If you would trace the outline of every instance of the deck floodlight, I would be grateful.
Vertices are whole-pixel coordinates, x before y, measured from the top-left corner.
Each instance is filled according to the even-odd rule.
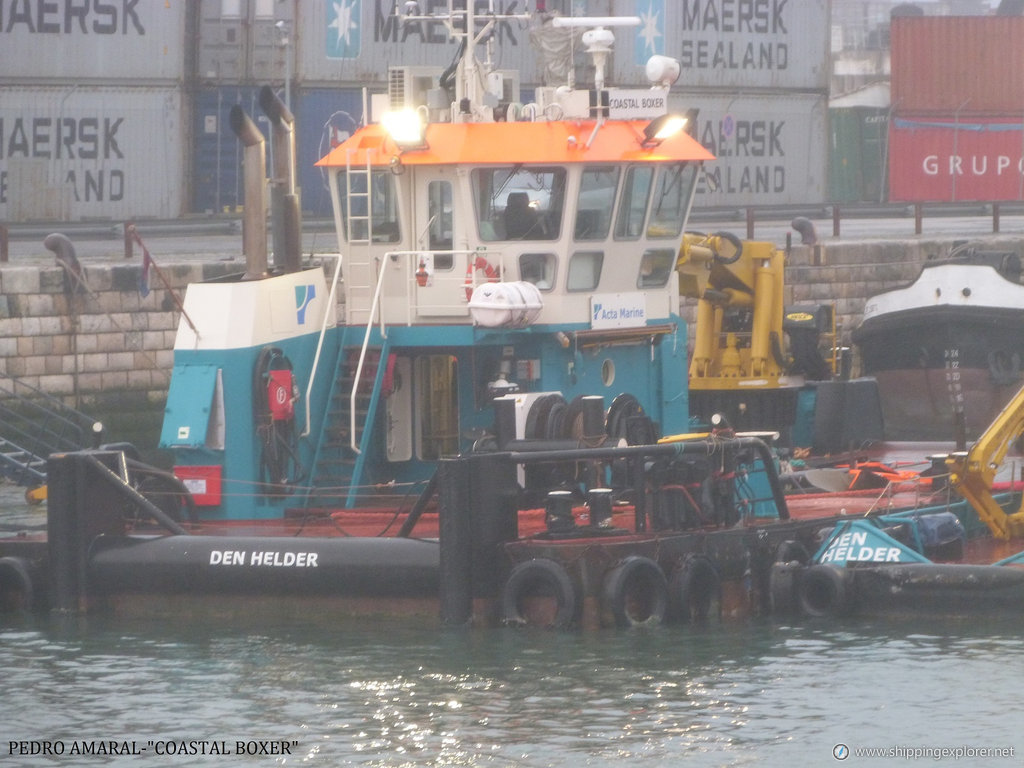
[[[646,147],[656,146],[664,140],[677,134],[685,128],[688,122],[686,117],[674,114],[663,114],[654,119],[645,127],[643,132],[644,138],[642,144]]]
[[[420,113],[414,109],[403,109],[384,113],[381,118],[381,122],[388,134],[400,149],[421,149],[427,147],[425,139],[426,124]]]

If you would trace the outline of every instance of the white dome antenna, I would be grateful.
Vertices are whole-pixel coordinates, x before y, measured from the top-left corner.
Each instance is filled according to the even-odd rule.
[[[621,17],[557,17],[552,20],[553,25],[557,27],[586,27],[590,28],[582,35],[582,41],[587,47],[587,51],[593,58],[595,69],[595,88],[599,91],[604,88],[605,72],[605,64],[614,42],[614,35],[608,27],[639,26],[641,22],[640,18],[636,16],[623,16]]]

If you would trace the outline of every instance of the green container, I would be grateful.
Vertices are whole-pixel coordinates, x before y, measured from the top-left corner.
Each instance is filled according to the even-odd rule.
[[[875,107],[849,107],[829,109],[830,153],[830,200],[835,203],[854,202],[885,202],[888,196],[887,181],[887,147],[889,118],[887,109]]]

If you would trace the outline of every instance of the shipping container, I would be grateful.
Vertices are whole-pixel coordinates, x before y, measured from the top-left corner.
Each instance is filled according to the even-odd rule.
[[[695,89],[760,89],[809,91],[827,93],[831,71],[829,4],[828,0],[802,0],[798,2],[736,2],[732,0],[645,0],[641,2],[620,1],[615,4],[617,14],[637,14],[642,21],[638,27],[617,30],[616,36],[613,83],[634,86],[647,84],[644,67],[651,54],[663,54],[679,60],[682,72],[676,87],[689,91]]]
[[[244,191],[241,143],[230,127],[229,118],[231,109],[236,105],[240,106],[262,131],[266,139],[269,154],[269,126],[259,107],[258,86],[224,86],[200,89],[194,94],[193,116],[194,121],[191,160],[193,164],[192,212],[213,214],[240,212],[244,203]],[[268,158],[267,168],[273,167]]]
[[[786,92],[758,95],[734,95],[697,92],[690,94],[672,93],[669,100],[670,110],[684,112],[691,108],[699,108],[695,137],[708,149],[716,155],[716,159],[705,164],[705,177],[699,185],[695,204],[700,207],[782,205],[824,201],[826,192],[827,149],[826,144],[827,99],[823,96]]]
[[[979,113],[1000,114],[1020,114],[1024,109],[1024,16],[919,16],[893,18],[891,25],[891,69],[892,103],[898,113],[913,114],[931,113],[942,115]]]
[[[931,115],[893,115],[889,141],[890,195],[893,200],[917,202],[934,201],[1007,201],[1024,199],[1024,127],[1021,116],[968,119],[954,115],[939,117]]]
[[[296,44],[293,26],[293,0],[236,0],[232,2],[204,2],[198,5],[198,40],[195,72],[200,83],[216,85],[260,83],[283,87],[285,82],[292,79]],[[323,6],[324,0],[312,0],[312,5]]]
[[[350,0],[335,2],[302,0],[296,7],[296,61],[298,82],[304,87],[322,86],[335,87],[386,87],[389,67],[431,67],[439,74],[456,60],[457,47],[441,21],[426,21],[402,25],[395,13],[396,0]],[[494,33],[502,57],[498,68],[518,71],[521,84],[539,83],[538,55],[530,40],[531,25],[538,22],[502,21],[496,25]],[[425,0],[418,5],[423,15],[447,9],[447,1]],[[523,4],[517,0],[500,0],[495,5],[501,10],[512,13],[522,10]]]
[[[889,116],[888,108],[868,107],[850,107],[846,108],[830,108],[829,115],[830,160],[829,165],[829,201],[838,203],[851,202],[883,202],[887,200],[886,172]]]
[[[186,21],[191,5],[184,2],[161,0],[135,0],[131,2],[57,2],[53,0],[1,0],[0,5],[0,48],[2,52],[4,85],[31,84],[104,84],[163,85],[180,83],[185,76],[186,48]]]
[[[352,134],[361,125],[363,109],[361,89],[339,89],[305,89],[300,91],[296,115],[298,182],[301,186],[302,209],[308,215],[324,217],[331,215],[331,204],[326,172],[322,169],[315,167],[315,163]]]
[[[174,218],[183,214],[185,124],[180,88],[115,88],[79,86],[63,87],[0,87],[0,218],[5,221],[156,218]]]
[[[259,89],[254,86],[226,86],[218,88],[203,88],[196,94],[193,160],[194,164],[192,210],[196,213],[232,213],[241,211],[244,204],[244,187],[241,144],[229,126],[229,112],[237,104],[249,115],[266,139],[267,169],[273,168],[270,126],[259,105]],[[295,116],[296,168],[303,213],[308,216],[327,217],[331,215],[330,197],[323,172],[314,166],[317,161],[355,131],[362,119],[362,91],[358,89],[302,89],[291,94],[291,110]]]

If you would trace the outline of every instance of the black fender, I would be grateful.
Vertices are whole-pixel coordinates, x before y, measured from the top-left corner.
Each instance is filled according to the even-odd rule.
[[[1,557],[0,562],[0,614],[20,613],[32,611],[36,605],[36,596],[32,576],[33,570],[29,562],[23,558],[15,557]]]
[[[657,563],[648,558],[640,556],[629,556],[605,573],[603,584],[604,606],[611,615],[616,627],[651,627],[659,625],[665,620],[668,607],[668,586],[666,578]]]
[[[799,542],[794,540],[785,540],[779,544],[776,550],[774,562],[779,563],[797,562],[801,565],[807,565],[810,560],[810,556],[805,546]]]
[[[721,612],[721,579],[717,569],[709,558],[702,556],[696,556],[688,558],[675,569],[669,584],[672,612],[673,617],[683,622],[704,622],[714,614],[718,617]]]
[[[795,560],[777,561],[771,566],[769,574],[769,588],[770,610],[773,615],[783,615],[796,613],[799,607],[798,598],[798,588],[801,576],[806,566]]]
[[[518,564],[513,567],[503,587],[501,599],[502,620],[505,625],[524,626],[535,624],[537,612],[530,611],[526,603],[532,599],[555,599],[555,610],[544,626],[555,629],[569,628],[576,620],[580,604],[575,587],[565,568],[556,561],[546,558],[535,558]]]
[[[849,592],[847,582],[847,571],[829,565],[817,564],[809,567],[801,574],[797,590],[799,607],[804,615],[815,617],[826,617],[843,615],[849,612]]]

